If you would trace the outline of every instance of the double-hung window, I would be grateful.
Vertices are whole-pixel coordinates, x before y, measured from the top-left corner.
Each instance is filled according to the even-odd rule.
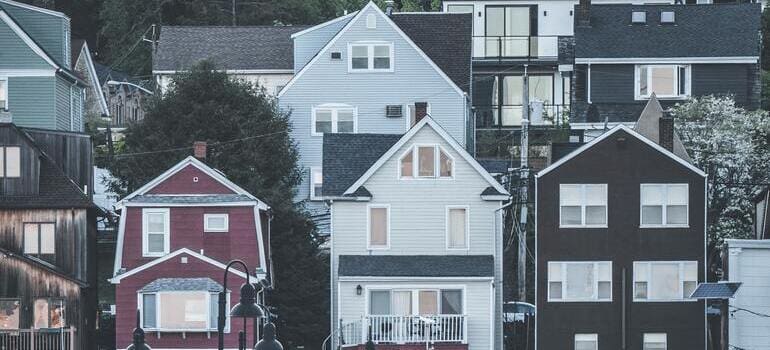
[[[4,147],[0,146],[0,178],[19,178],[21,175],[21,149],[17,146],[6,146]]]
[[[688,184],[640,184],[640,195],[641,201],[640,205],[641,227],[656,227],[663,226],[686,227],[688,224]]]
[[[584,262],[548,262],[548,301],[578,302],[593,301],[612,301],[612,262],[608,261],[601,261],[593,262],[588,261]]]
[[[227,232],[229,229],[229,215],[226,213],[212,213],[210,214],[204,214],[204,232]]]
[[[461,250],[468,249],[469,218],[468,211],[468,206],[448,206],[446,210],[446,220],[447,240],[446,238],[447,249],[457,249]]]
[[[688,300],[698,283],[698,265],[696,261],[656,261],[652,262],[634,262],[633,269],[633,273],[634,283],[633,288],[635,301],[679,301]]]
[[[349,72],[392,72],[394,56],[392,43],[383,43],[379,42],[371,43],[362,42],[360,43],[353,43],[349,44]]]
[[[162,256],[169,253],[170,239],[170,212],[168,208],[146,208],[142,210],[143,218],[143,257],[155,257]]]
[[[51,255],[55,254],[55,223],[26,223],[23,225],[24,237],[24,253],[31,255]]]
[[[8,110],[8,79],[3,77],[0,77],[0,110]]]
[[[650,98],[653,93],[659,98],[667,98],[672,99],[684,98],[690,95],[690,65],[636,65],[636,100]]]
[[[390,206],[381,204],[373,204],[368,206],[367,219],[367,232],[367,243],[368,249],[385,249],[389,248],[390,242]]]
[[[667,333],[643,333],[643,346],[642,350],[667,350]]]
[[[560,227],[607,227],[607,184],[560,184]]]
[[[357,129],[357,109],[351,106],[342,104],[327,104],[312,108],[312,136],[321,136],[325,133],[355,133]]]
[[[65,305],[63,299],[57,298],[38,298],[34,300],[33,319],[34,328],[39,329],[62,328],[66,326],[65,319]]]
[[[170,331],[213,331],[217,329],[218,307],[218,294],[205,291],[189,291],[179,292],[139,293],[142,327],[147,330]],[[229,317],[227,317],[225,330],[229,332]],[[228,292],[227,297],[228,305],[230,296]]]
[[[401,179],[428,178],[452,178],[454,171],[454,159],[438,145],[419,145],[413,147],[402,155],[400,159],[399,176]]]
[[[574,350],[598,350],[598,334],[575,334],[574,341]]]
[[[14,330],[19,329],[20,321],[20,299],[0,299],[0,330]]]
[[[311,167],[310,172],[310,176],[311,180],[310,183],[310,200],[320,200],[322,196],[323,179],[322,168],[320,167]]]

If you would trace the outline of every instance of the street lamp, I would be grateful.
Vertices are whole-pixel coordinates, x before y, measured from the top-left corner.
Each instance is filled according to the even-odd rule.
[[[241,265],[246,275],[246,283],[241,286],[240,291],[240,301],[230,311],[230,317],[239,317],[243,319],[243,330],[239,331],[239,350],[245,350],[246,346],[246,330],[247,318],[255,319],[264,317],[261,307],[255,301],[256,293],[254,286],[250,284],[250,274],[247,266],[242,260],[232,260],[225,268],[223,289],[219,294],[218,304],[219,308],[218,317],[218,350],[224,350],[224,336],[226,304],[227,282],[230,267],[235,264]]]
[[[283,346],[280,342],[276,340],[275,335],[276,329],[274,324],[268,321],[263,327],[263,338],[258,342],[254,348],[256,350],[283,350]]]

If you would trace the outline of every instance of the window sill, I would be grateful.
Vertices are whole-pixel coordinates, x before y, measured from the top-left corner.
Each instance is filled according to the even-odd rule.
[[[610,303],[613,301],[611,300],[596,300],[574,299],[561,299],[557,300],[549,299],[546,301],[553,303]]]
[[[660,100],[685,100],[691,97],[689,96],[668,96],[656,95],[656,98]],[[652,96],[637,96],[636,95],[635,100],[640,101],[645,101],[649,100]]]
[[[143,252],[142,257],[149,258],[153,258],[162,257],[168,254],[168,252],[163,252],[165,253],[144,253]]]
[[[371,251],[380,250],[390,250],[390,247],[388,246],[379,247],[375,246],[369,246],[368,245],[367,250]]]
[[[689,299],[663,299],[659,300],[637,299],[633,299],[633,302],[638,303],[687,303],[696,302],[699,300],[697,299],[691,299],[687,298]]]
[[[679,224],[675,225],[641,225],[638,227],[642,229],[653,228],[684,228],[686,229],[691,227],[687,224],[683,225],[677,225]]]
[[[227,230],[205,230],[204,228],[204,233],[229,233],[229,229]]]
[[[358,74],[360,73],[364,74],[377,73],[394,73],[394,69],[390,69],[384,70],[386,69],[370,70],[360,70],[350,69],[349,68],[348,73],[354,74]]]
[[[608,228],[608,225],[560,225],[559,228],[604,228],[604,229]]]

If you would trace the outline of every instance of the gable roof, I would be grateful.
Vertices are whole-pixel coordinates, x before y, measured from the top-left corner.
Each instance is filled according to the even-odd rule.
[[[356,134],[328,133],[323,135],[323,196],[342,196],[349,187],[359,178],[394,144],[403,136],[399,134]]]
[[[659,124],[660,120],[664,115],[663,109],[654,93],[653,94],[641,114],[637,122],[634,127],[634,130],[654,142],[658,144],[660,143],[659,132]],[[673,153],[692,164],[692,160],[688,154],[681,140],[675,130],[673,137]]]
[[[391,158],[393,157],[400,148],[410,140],[421,130],[426,127],[430,128],[434,131],[456,152],[488,182],[488,184],[502,194],[508,195],[507,191],[451,136],[433,120],[430,116],[426,116],[418,123],[414,126],[396,142],[384,153],[351,185],[346,189],[343,195],[352,195],[381,167]]]
[[[622,124],[620,124],[580,147],[575,150],[566,156],[553,163],[549,166],[536,174],[536,177],[541,177],[574,158],[610,136],[620,131],[624,131],[630,135],[638,139],[654,149],[675,161],[686,168],[701,176],[706,177],[706,173],[700,169],[654,142],[630,128]]]
[[[633,5],[627,4],[591,5],[590,14],[590,27],[576,25],[579,16],[575,16],[575,58],[644,58],[689,57],[758,57],[760,45],[760,26],[761,4],[738,4],[660,5]],[[631,11],[646,11],[647,25],[631,24]],[[664,11],[675,11],[675,24],[660,24],[660,14]]]
[[[394,12],[390,18],[397,25],[431,58],[452,81],[466,93],[470,92],[472,46],[472,28],[473,14],[427,12],[423,13],[400,13]]]
[[[0,246],[0,259],[10,258],[21,262],[22,263],[36,267],[46,271],[76,284],[81,287],[88,287],[88,283],[58,270],[52,265],[44,261],[25,254],[19,254],[4,248]]]
[[[220,69],[229,70],[284,70],[291,71],[293,67],[293,43],[290,37],[293,33],[303,30],[308,26],[163,26],[161,32],[158,47],[153,59],[153,71],[174,71],[185,70],[203,60],[212,60]]]
[[[32,51],[47,63],[57,70],[61,66],[55,61],[53,57],[46,52],[33,38],[29,36],[19,24],[4,10],[0,7],[0,21],[6,23],[9,27]]]
[[[73,71],[77,72],[77,65],[78,59],[82,57],[85,60],[86,72],[89,76],[91,84],[95,94],[97,96],[101,113],[110,116],[110,110],[107,104],[106,99],[101,89],[102,84],[100,82],[98,73],[96,69],[86,40],[80,39],[72,39],[71,56],[71,62]]]
[[[119,284],[122,279],[126,278],[148,269],[161,263],[169,260],[181,254],[186,254],[224,270],[226,268],[226,264],[207,256],[195,252],[187,248],[182,248],[175,251],[153,260],[115,276],[108,281],[114,284]],[[245,273],[237,269],[233,269],[229,271],[245,279],[247,277]],[[253,275],[249,277],[252,278],[256,281],[259,281],[259,277]]]
[[[277,95],[278,99],[291,88],[296,81],[299,80],[306,71],[317,62],[320,57],[324,57],[325,54],[350,27],[359,20],[364,13],[368,12],[367,9],[371,9],[383,19],[385,23],[389,24],[410,46],[414,48],[419,55],[442,77],[446,80],[453,89],[461,95],[466,94],[428,55],[388,16],[371,0],[364,8],[357,12],[337,34],[319,50],[311,60],[300,69]]]
[[[143,293],[170,291],[194,291],[217,292],[222,292],[224,289],[222,285],[207,276],[202,278],[159,278],[149,283],[140,289],[138,292]]]
[[[16,1],[10,0],[0,0],[0,7],[1,9],[3,4],[4,4],[38,12],[46,14],[57,17],[63,18],[69,20],[69,18],[64,13],[43,8],[30,5]]]

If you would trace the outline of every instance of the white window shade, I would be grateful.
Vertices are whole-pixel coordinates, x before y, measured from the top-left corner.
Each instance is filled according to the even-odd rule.
[[[207,312],[208,308],[207,301],[207,293],[201,292],[175,292],[173,293],[163,293],[159,294],[161,307],[159,311],[159,318],[160,328],[166,329],[183,330],[207,330]]]
[[[548,286],[549,290],[548,301],[612,301],[612,262],[604,261],[598,262],[548,262]]]
[[[634,262],[633,269],[634,285],[634,301],[680,301],[689,300],[689,297],[696,288],[698,280],[697,262],[693,261],[656,261],[652,262]]]
[[[452,249],[467,249],[467,208],[450,208],[448,210],[448,229],[447,248]]]
[[[640,224],[642,227],[671,226],[687,226],[689,221],[688,216],[688,184],[641,184],[640,189]]]
[[[598,350],[598,334],[575,334],[575,350]]]
[[[560,227],[604,227],[607,223],[607,184],[560,184]]]
[[[225,213],[220,213],[216,214],[204,214],[204,232],[227,232],[229,229],[229,215]]]
[[[10,178],[17,178],[21,176],[21,156],[20,147],[4,147],[5,152],[4,161],[5,171],[4,176]],[[2,172],[2,168],[0,168],[0,175]],[[0,148],[1,151],[4,148]]]
[[[40,254],[55,254],[55,225],[51,223],[47,223],[43,224],[40,224],[39,228],[40,232]]]
[[[386,207],[376,207],[374,206],[369,208],[369,248],[386,248],[389,244],[388,240],[389,232],[389,209]]]
[[[25,224],[23,229],[24,231],[24,254],[38,254],[39,250],[39,243],[38,224]]]

